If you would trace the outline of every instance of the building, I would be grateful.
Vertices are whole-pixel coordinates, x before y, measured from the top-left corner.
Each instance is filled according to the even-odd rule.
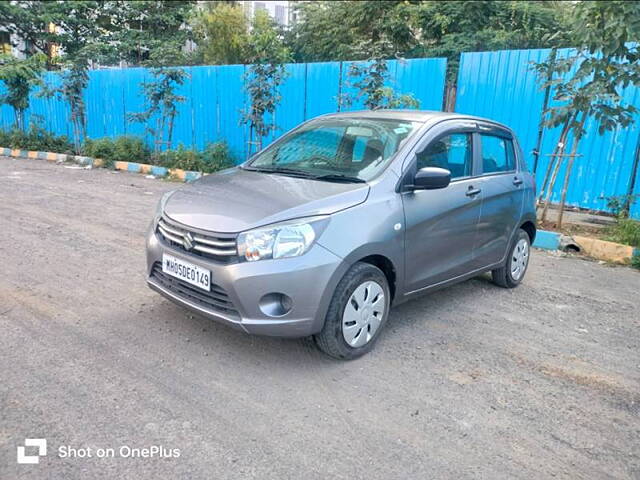
[[[0,54],[4,54],[11,55],[17,58],[21,59],[25,59],[25,48],[26,46],[24,41],[16,35],[7,31],[0,27]]]
[[[261,1],[243,1],[239,2],[249,18],[253,17],[256,11],[262,10],[267,12],[278,24],[284,27],[288,27],[294,23],[295,21],[293,10],[290,1],[278,1],[280,0],[268,1],[265,0]]]

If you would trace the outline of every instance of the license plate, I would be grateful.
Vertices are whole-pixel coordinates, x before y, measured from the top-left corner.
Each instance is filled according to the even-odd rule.
[[[167,254],[163,254],[162,269],[163,272],[169,275],[184,281],[204,290],[210,291],[210,271],[193,264]]]

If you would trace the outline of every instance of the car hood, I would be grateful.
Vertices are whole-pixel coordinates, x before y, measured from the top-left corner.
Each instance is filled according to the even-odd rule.
[[[233,233],[281,221],[308,216],[328,214],[365,202],[370,187],[363,183],[339,183],[299,178],[275,174],[248,171],[236,167],[214,174],[205,176],[196,182],[178,190],[169,197],[164,207],[164,214],[182,224],[205,230],[224,233]]]

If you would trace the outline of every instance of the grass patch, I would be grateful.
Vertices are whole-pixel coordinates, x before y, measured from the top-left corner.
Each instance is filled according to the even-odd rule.
[[[605,234],[603,239],[614,242],[631,246],[637,249],[640,249],[640,222],[635,220],[619,216],[615,224],[605,230]],[[640,269],[640,255],[636,254],[631,257],[631,266],[637,269]]]
[[[621,218],[619,217],[614,225],[606,229],[604,239],[610,241],[627,245],[638,248],[640,248],[640,222],[627,218]]]

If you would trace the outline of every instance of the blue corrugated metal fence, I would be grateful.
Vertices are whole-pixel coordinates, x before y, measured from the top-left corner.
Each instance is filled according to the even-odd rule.
[[[240,65],[184,67],[189,77],[176,93],[187,99],[179,105],[173,136],[173,146],[182,143],[202,150],[208,142],[226,140],[236,159],[244,159],[249,130],[240,123],[241,112],[248,104],[249,100],[245,91],[243,79],[247,66]],[[338,96],[347,89],[347,72],[350,62],[325,62],[304,64],[288,64],[286,68],[288,75],[280,90],[282,99],[275,113],[275,122],[279,129],[265,140],[265,145],[303,121],[318,115],[339,111]],[[90,82],[85,94],[87,109],[87,134],[89,138],[110,137],[127,134],[145,136],[145,125],[127,121],[127,114],[144,111],[145,101],[141,91],[140,83],[151,78],[149,72],[141,68],[90,71]],[[444,90],[447,59],[433,58],[389,62],[390,82],[400,93],[411,93],[419,100],[421,109],[441,110]],[[41,98],[34,92],[27,118],[36,113],[43,117],[45,127],[52,132],[72,136],[72,127],[69,121],[69,109],[66,103],[54,98]],[[13,110],[4,104],[0,109],[0,127],[11,128],[14,117]],[[60,84],[59,74],[49,72],[45,76],[45,81],[52,85]],[[359,109],[362,105],[354,104],[347,109]]]
[[[506,124],[515,130],[522,144],[529,166],[532,167],[534,162],[533,151],[536,146],[540,116],[543,108],[544,94],[536,82],[536,75],[531,69],[531,62],[547,61],[550,49],[466,53],[462,54],[458,79],[456,111],[490,118]],[[578,152],[581,156],[576,159],[567,196],[568,205],[606,211],[606,197],[626,194],[630,181],[635,152],[640,140],[640,119],[637,115],[635,125],[599,135],[597,122],[591,121],[585,126],[587,132],[580,145]],[[537,170],[537,184],[541,185],[552,151],[561,131],[559,127],[555,129],[545,129]],[[624,92],[625,100],[640,108],[640,88],[629,87]],[[562,167],[552,197],[553,202],[559,202],[565,172]],[[640,202],[636,202],[631,213],[635,218],[640,218]],[[569,49],[558,51],[559,56],[568,55]],[[640,192],[640,178],[636,182],[636,193]]]

